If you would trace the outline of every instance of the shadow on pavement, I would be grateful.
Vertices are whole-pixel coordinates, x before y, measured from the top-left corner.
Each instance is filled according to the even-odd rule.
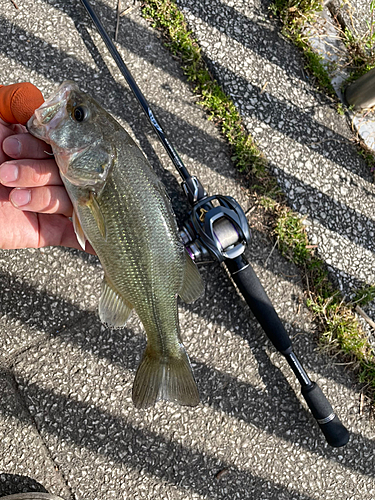
[[[18,493],[37,492],[48,493],[48,491],[39,483],[35,480],[27,476],[15,474],[0,473],[0,497],[1,497]]]
[[[226,498],[234,498],[238,491],[246,492],[254,489],[268,491],[271,498],[292,498],[298,500],[313,500],[311,497],[253,475],[212,455],[188,448],[145,429],[137,429],[124,421],[92,405],[70,399],[25,380],[18,379],[19,384],[28,389],[24,394],[26,401],[38,406],[38,411],[45,411],[48,407],[48,419],[38,420],[38,432],[54,436],[66,443],[78,446],[81,450],[105,455],[115,464],[126,464],[137,470],[143,470],[149,475],[154,476],[175,486],[182,490],[193,491],[203,495],[224,494]],[[0,412],[9,417],[19,417],[11,407],[5,408],[1,407]],[[215,476],[222,469],[228,469],[224,482],[218,481]],[[199,477],[194,471],[200,470]],[[174,458],[178,456],[178,463]],[[8,375],[2,372],[2,376]]]
[[[357,434],[352,435],[352,441],[357,442],[356,446],[348,444],[338,457],[337,451],[324,446],[314,447],[315,440],[324,443],[324,439],[310,414],[301,405],[292,389],[281,372],[270,360],[263,346],[266,340],[258,326],[254,338],[247,340],[258,364],[258,370],[267,390],[261,390],[206,365],[194,359],[194,353],[190,353],[201,396],[202,403],[259,428],[284,440],[298,443],[302,447],[312,452],[338,462],[343,466],[371,476],[375,474],[375,470],[363,470],[363,464],[353,460],[357,452],[357,445],[368,449],[374,449],[374,442]],[[23,321],[29,328],[46,331],[43,339],[36,340],[35,344],[45,343],[47,339],[59,338],[63,342],[73,343],[82,351],[107,360],[134,374],[145,346],[145,337],[127,328],[119,330],[103,329],[96,312],[79,311],[75,318],[69,322],[63,316],[60,326],[53,315],[53,311],[60,310],[69,313],[76,306],[58,297],[35,291],[33,287],[2,273],[0,279],[0,287],[5,282],[11,291],[7,296],[7,301],[1,304],[0,314]],[[60,421],[58,415],[62,407],[76,405],[77,433],[87,432],[87,438],[95,450],[95,431],[81,421],[81,405],[76,400],[62,401],[60,396],[43,394],[48,401],[54,398],[59,409],[54,418]],[[34,394],[30,393],[30,382],[24,379],[22,383],[25,399],[31,398],[34,406],[38,394],[42,389],[31,383]],[[32,301],[43,314],[34,317],[28,314],[23,314],[25,297]],[[43,413],[48,414],[49,425],[48,432],[65,433],[64,429],[59,430],[59,425],[51,423],[50,409],[39,409]],[[45,325],[52,317],[54,321],[53,332]],[[186,451],[192,460],[201,460],[191,451]],[[96,416],[105,415],[97,407],[93,412]],[[121,428],[130,424],[113,421]],[[64,435],[64,439],[68,438],[73,441],[78,438]],[[60,302],[58,308],[52,306],[56,301]],[[279,416],[275,420],[275,407]],[[172,450],[178,445],[170,443]],[[234,301],[240,301],[240,297],[234,297]],[[91,412],[91,409],[85,408],[85,412]],[[110,447],[116,447],[115,440]],[[85,444],[78,440],[77,445]],[[43,417],[41,425],[45,425]],[[63,419],[60,426],[64,427]],[[37,306],[43,303],[43,308]],[[119,453],[114,449],[113,454]]]
[[[375,235],[375,220],[356,210],[348,206],[344,201],[338,200],[292,175],[271,164],[271,167],[278,170],[279,177],[293,185],[296,194],[293,198],[289,200],[289,204],[293,204],[293,209],[301,213],[301,215],[307,215],[307,206],[309,207],[308,214],[311,218],[317,221],[327,229],[343,237],[358,246],[363,248],[368,251],[375,253],[375,239],[360,237],[371,232]],[[366,209],[370,212],[370,206]],[[375,197],[374,199],[374,209],[375,207]]]

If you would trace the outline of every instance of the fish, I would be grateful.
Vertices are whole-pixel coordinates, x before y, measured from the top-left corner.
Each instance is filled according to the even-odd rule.
[[[203,293],[204,285],[198,269],[186,250],[180,238],[174,213],[164,185],[142,152],[124,128],[90,95],[80,90],[76,82],[66,81],[34,112],[27,124],[28,131],[51,146],[63,182],[73,206],[73,223],[78,240],[84,250],[86,241],[90,242],[102,265],[104,276],[99,303],[99,317],[104,324],[113,328],[123,328],[134,308],[147,334],[147,344],[134,378],[132,397],[135,408],[147,408],[161,399],[192,407],[199,403],[199,394],[189,358],[181,339],[178,314],[178,296],[187,303],[193,302]]]

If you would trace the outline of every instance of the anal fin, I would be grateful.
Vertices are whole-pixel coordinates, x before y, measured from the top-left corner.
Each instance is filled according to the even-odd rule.
[[[197,267],[187,252],[185,252],[186,260],[184,278],[182,287],[179,293],[179,295],[184,302],[189,303],[194,302],[202,293],[204,289],[204,283],[199,272]]]
[[[124,326],[129,317],[133,307],[128,301],[118,294],[118,292],[111,286],[106,277],[105,276],[102,286],[102,291],[99,303],[99,317],[103,323],[113,328],[119,328]]]

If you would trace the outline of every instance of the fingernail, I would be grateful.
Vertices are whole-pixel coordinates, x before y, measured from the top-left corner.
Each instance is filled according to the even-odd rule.
[[[19,171],[17,166],[12,164],[6,163],[4,163],[0,168],[0,182],[5,185],[9,183],[13,182],[17,180],[19,175]]]
[[[27,205],[31,200],[31,192],[30,190],[22,189],[16,189],[11,192],[10,197],[12,203],[17,207],[21,207]]]
[[[17,139],[14,137],[9,137],[4,140],[3,147],[5,153],[9,156],[14,157],[18,157],[21,153],[21,142]]]

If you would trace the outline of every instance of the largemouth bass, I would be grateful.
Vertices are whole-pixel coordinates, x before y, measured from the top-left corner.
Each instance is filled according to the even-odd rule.
[[[180,240],[172,208],[164,187],[145,157],[126,131],[89,95],[80,91],[74,82],[66,82],[36,110],[26,126],[30,133],[51,145],[64,184],[74,207],[73,222],[78,239],[83,247],[88,239],[98,256],[105,273],[99,305],[99,315],[103,323],[115,328],[124,326],[133,308],[139,316],[147,335],[147,346],[135,377],[132,396],[135,406],[142,408],[153,405],[159,398],[193,406],[200,400],[188,357],[180,337],[177,303],[178,294],[186,303],[195,300],[203,291],[203,282],[197,269]]]

